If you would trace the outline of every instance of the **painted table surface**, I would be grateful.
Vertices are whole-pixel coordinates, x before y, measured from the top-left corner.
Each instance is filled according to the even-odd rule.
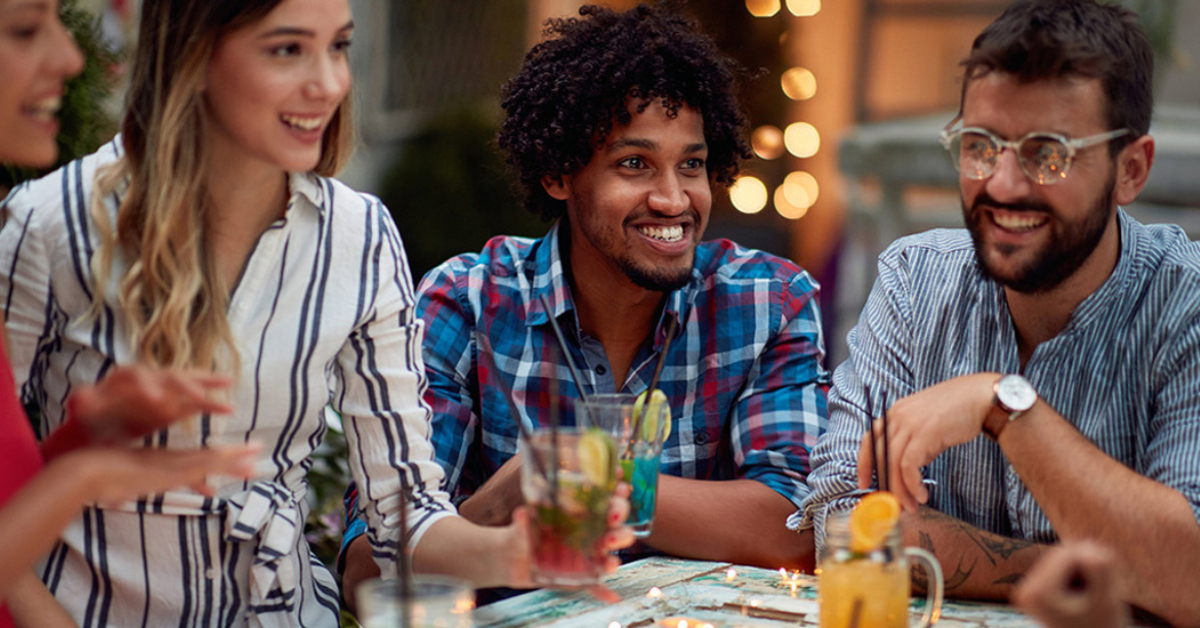
[[[573,628],[584,627],[613,628],[657,628],[657,621],[670,617],[684,616],[709,622],[716,628],[774,628],[818,625],[817,577],[744,566],[668,558],[649,558],[625,565],[603,582],[619,596],[621,601],[609,604],[580,591],[538,590],[477,609],[474,618],[476,628]],[[949,600],[944,606],[938,626],[981,628],[1037,626],[1036,622],[1009,606]],[[925,602],[914,598],[911,613],[914,626]],[[661,597],[647,596],[653,586],[661,591]],[[730,580],[730,568],[736,573]]]

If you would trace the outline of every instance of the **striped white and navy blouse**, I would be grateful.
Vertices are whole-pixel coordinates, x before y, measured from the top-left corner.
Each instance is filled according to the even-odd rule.
[[[228,316],[241,358],[241,374],[230,396],[236,411],[229,417],[201,417],[145,439],[144,447],[181,449],[254,440],[264,445],[254,482],[219,480],[216,499],[182,489],[117,507],[88,508],[39,567],[43,579],[81,626],[338,626],[338,596],[333,578],[310,551],[301,529],[306,515],[306,476],[332,410],[340,414],[348,436],[351,471],[363,494],[374,553],[385,573],[393,572],[398,539],[401,488],[406,485],[413,546],[433,522],[454,512],[440,487],[444,472],[433,460],[421,354],[422,322],[414,318],[411,276],[398,233],[383,204],[334,180],[307,174],[292,174],[287,213],[261,235],[232,294]],[[87,316],[95,286],[89,263],[98,243],[88,206],[96,167],[116,159],[117,142],[15,191],[4,201],[0,248],[0,285],[15,376],[24,401],[41,407],[40,437],[62,423],[65,400],[73,387],[97,381],[111,365],[131,362],[135,354],[116,304],[116,282],[126,262],[117,257],[102,315]],[[107,206],[114,217],[118,203],[111,197]]]
[[[1177,225],[1144,225],[1119,212],[1121,257],[1108,280],[1077,306],[1064,330],[1035,349],[1023,372],[1044,400],[1101,450],[1128,467],[1183,494],[1200,521],[1200,244],[1191,242]],[[892,401],[955,377],[978,372],[1020,373],[1016,336],[1002,286],[985,276],[976,263],[971,239],[965,230],[937,230],[900,239],[879,256],[879,275],[857,326],[848,335],[850,358],[835,371],[830,401],[829,431],[819,439],[809,480],[811,495],[789,523],[792,527],[815,527],[820,545],[826,514],[851,508],[858,498],[856,460],[867,419],[863,408],[879,408],[884,394]],[[1058,538],[1045,514],[995,443],[983,436],[945,451],[923,470],[930,497],[929,506],[988,532],[1040,542],[1051,542]],[[869,406],[863,391],[869,388],[875,397]]]

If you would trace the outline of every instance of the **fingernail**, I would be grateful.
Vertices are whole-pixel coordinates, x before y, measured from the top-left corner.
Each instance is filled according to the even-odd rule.
[[[608,518],[608,522],[610,525],[618,522],[620,518],[619,513],[614,512],[609,514]]]

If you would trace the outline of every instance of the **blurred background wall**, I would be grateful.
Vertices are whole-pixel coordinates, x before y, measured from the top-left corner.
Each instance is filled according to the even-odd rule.
[[[819,279],[835,364],[845,330],[852,324],[873,276],[874,255],[896,235],[932,226],[957,225],[957,199],[948,159],[936,153],[936,130],[956,111],[960,89],[957,66],[976,34],[1008,4],[1002,0],[692,0],[687,7],[721,45],[749,69],[763,68],[762,76],[744,86],[743,97],[754,131],[755,157],[730,195],[717,195],[708,237],[728,237],[796,260]],[[521,210],[508,174],[491,141],[500,116],[499,87],[519,66],[525,50],[539,39],[546,18],[576,14],[580,0],[350,0],[357,26],[353,55],[361,139],[360,150],[342,178],[354,187],[378,194],[391,206],[418,275],[456,252],[478,250],[489,236],[500,233],[539,235],[547,228]],[[1160,110],[1183,128],[1185,145],[1200,126],[1200,39],[1191,35],[1200,25],[1200,2],[1189,0],[1123,0],[1141,14],[1159,52],[1157,91]],[[103,16],[104,32],[115,42],[129,44],[138,0],[77,0],[78,4]],[[1200,207],[1200,200],[1176,191],[1161,196],[1167,206]],[[599,3],[621,9],[635,4],[628,0],[603,0]]]

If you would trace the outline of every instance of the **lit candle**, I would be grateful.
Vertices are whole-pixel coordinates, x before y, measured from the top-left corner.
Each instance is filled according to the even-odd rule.
[[[659,628],[715,628],[713,624],[699,619],[684,617],[669,617],[658,621]]]
[[[661,598],[663,595],[662,591],[657,587],[652,587],[645,596],[651,598]]]
[[[726,572],[726,582],[732,582],[736,578],[737,574],[736,570],[730,567]]]

